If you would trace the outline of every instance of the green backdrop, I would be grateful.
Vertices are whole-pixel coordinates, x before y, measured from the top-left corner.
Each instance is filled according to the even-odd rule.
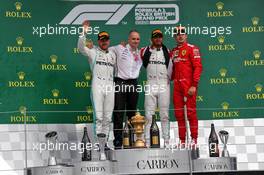
[[[195,26],[204,29],[202,34],[189,34],[189,42],[198,46],[201,51],[204,69],[199,86],[199,95],[197,99],[199,120],[214,119],[254,118],[263,117],[264,95],[263,91],[264,79],[263,75],[264,61],[263,55],[264,23],[264,16],[263,12],[264,0],[224,0],[220,1],[210,0],[156,1],[117,1],[113,2],[107,1],[79,1],[39,0],[34,1],[26,0],[22,1],[2,0],[0,4],[0,19],[1,23],[0,36],[0,68],[1,72],[0,77],[0,123],[23,123],[23,118],[21,112],[26,106],[28,123],[83,123],[92,122],[92,110],[90,98],[90,84],[91,84],[88,61],[85,57],[78,53],[77,46],[78,34],[74,34],[74,30],[69,34],[40,35],[36,33],[37,28],[50,26],[71,28],[80,26],[72,24],[60,24],[66,15],[75,7],[82,4],[95,4],[95,9],[80,11],[74,17],[75,22],[81,19],[80,15],[96,16],[96,17],[117,14],[121,6],[128,5],[132,7],[117,24],[106,24],[108,20],[90,20],[93,28],[89,37],[96,41],[96,33],[100,30],[107,30],[111,35],[111,44],[115,45],[126,39],[129,29],[137,29],[141,35],[141,47],[149,44],[150,33],[153,29],[160,28],[164,33],[164,43],[170,48],[175,47],[175,42],[170,33],[172,27],[181,24],[188,27]],[[171,24],[149,24],[148,20],[154,16],[155,21],[160,21],[162,17],[169,15],[166,20],[176,20],[175,14],[180,16],[178,21]],[[119,4],[120,7],[112,12],[110,6],[104,11],[96,11],[96,7],[100,4]],[[213,31],[213,27],[220,27],[224,28],[214,37],[210,34],[206,35],[206,26]],[[138,105],[139,110],[144,110],[144,95],[142,92]],[[152,8],[140,8],[140,4],[158,4]],[[143,68],[140,75],[140,83],[143,84],[146,79]],[[171,102],[170,118],[174,121],[173,106]],[[137,18],[143,17],[139,13],[144,13],[144,22]],[[163,7],[164,4],[175,4],[171,7]],[[176,5],[179,9],[172,8]],[[147,11],[151,9],[156,11]]]

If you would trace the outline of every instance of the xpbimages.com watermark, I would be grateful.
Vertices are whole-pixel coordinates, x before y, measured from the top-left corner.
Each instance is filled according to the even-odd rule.
[[[130,85],[122,84],[124,85],[115,84],[113,85],[97,85],[98,90],[107,94],[113,92],[130,92],[145,93],[145,95],[149,95],[153,93],[163,93],[167,91],[168,87],[168,85],[164,84],[142,85]]]
[[[84,28],[80,25],[64,25],[56,24],[54,25],[48,24],[45,26],[33,26],[32,29],[32,34],[35,36],[42,37],[54,35],[75,35],[77,36],[84,32]],[[220,35],[228,35],[232,34],[232,27],[230,26],[193,26],[189,24],[185,25],[180,24],[176,24],[176,26],[185,27],[188,35],[201,35],[208,36],[213,38]],[[175,29],[177,30],[175,26],[167,26],[165,25],[163,29],[163,34],[171,36],[169,37],[173,37],[175,33]],[[90,26],[87,31],[86,31],[88,35],[97,35],[101,30],[100,26]],[[136,29],[137,27],[136,25],[132,25],[130,29]]]
[[[75,26],[77,25],[69,26],[56,24],[54,25],[47,24],[46,26],[33,26],[32,29],[32,34],[35,36],[42,37],[56,35],[75,35],[77,36],[84,32],[84,28],[81,26]],[[94,26],[96,27],[89,27],[87,31],[86,29],[87,34],[92,34],[97,35],[100,31],[100,27],[98,26]]]
[[[232,34],[232,27],[230,26],[192,26],[189,24],[185,26],[180,24],[176,27],[169,27],[165,26],[164,29],[165,36],[166,35],[170,35],[172,38],[176,33],[184,34],[187,33],[189,35],[207,35],[213,38],[219,35],[228,35]],[[178,29],[182,29],[184,27],[185,31],[184,29],[184,33],[183,32],[183,31]]]
[[[93,150],[98,151],[99,149],[99,143],[86,143],[86,144],[79,142],[81,143],[69,142],[71,143],[65,142],[66,143],[60,142],[61,143],[56,142],[56,143],[51,142],[48,140],[47,142],[37,143],[33,143],[33,151],[37,151],[41,153],[45,151],[78,151],[79,154],[84,153],[84,150]]]
[[[51,142],[48,140],[47,142],[37,143],[33,143],[33,151],[37,151],[40,153],[47,151],[76,151],[81,154],[86,150],[91,151],[89,150],[99,151],[99,143],[86,143],[86,144],[79,142],[81,143],[69,142],[71,143],[66,142],[62,143],[64,142],[59,143],[57,142],[55,143]],[[207,152],[209,149],[210,153],[215,153],[219,152],[218,145],[214,143],[208,144],[210,145],[204,144],[189,144],[173,143],[175,144],[170,144],[166,147],[164,149],[172,152],[180,150],[193,150],[200,149],[198,150],[203,151]],[[113,150],[114,150],[114,147],[108,147]]]

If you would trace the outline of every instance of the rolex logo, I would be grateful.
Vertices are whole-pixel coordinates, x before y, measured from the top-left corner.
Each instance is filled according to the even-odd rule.
[[[20,106],[19,108],[19,112],[23,115],[27,114],[26,113],[26,107],[24,106]]]
[[[218,2],[217,1],[216,6],[218,10],[222,10],[224,6],[224,3],[222,2]]]
[[[60,95],[60,91],[58,89],[55,89],[51,90],[51,91],[53,98],[43,98],[43,104],[46,105],[68,105],[69,103],[69,99],[67,98],[58,98]]]
[[[218,118],[219,119],[221,118],[224,119],[222,118],[226,119],[235,118],[239,117],[240,113],[239,115],[239,111],[231,110],[229,110],[229,106],[230,106],[228,102],[225,102],[221,103],[222,110],[212,112],[213,119],[214,118]]]
[[[263,86],[261,84],[257,84],[256,83],[255,88],[258,93],[262,92],[262,90]]]
[[[86,106],[86,110],[88,114],[92,114],[93,113],[93,109],[92,106]]]
[[[93,110],[92,106],[87,106],[85,107],[87,114],[81,115],[76,116],[76,121],[78,122],[85,123],[89,123],[93,122],[92,113],[93,115]]]
[[[52,55],[50,56],[51,62],[52,64],[56,64],[58,57],[56,55]]]
[[[225,77],[227,73],[227,70],[223,68],[219,70],[220,75],[221,77]]]
[[[248,33],[257,32],[264,32],[264,27],[263,25],[259,25],[260,18],[258,17],[253,17],[251,18],[252,26],[246,26],[242,27],[242,32]]]
[[[203,96],[198,95],[196,98],[196,101],[199,102],[203,102],[204,100],[203,101]]]
[[[245,59],[243,64],[244,64],[245,67],[250,66],[264,66],[264,60],[262,59],[261,58],[261,51],[257,50],[256,50],[252,52],[253,56],[254,59],[250,58],[252,59]]]
[[[20,11],[22,7],[22,3],[21,2],[17,2],[14,4],[17,11]]]
[[[86,81],[76,81],[75,83],[75,87],[78,88],[86,88],[90,87],[89,82],[90,79],[91,81],[92,76],[91,72],[84,72],[83,76],[84,74],[84,80]]]
[[[23,72],[19,72],[17,73],[18,75],[19,80],[22,80],[20,81],[24,80],[25,76],[25,73]]]
[[[252,17],[251,19],[253,26],[255,26],[259,24],[259,18],[257,17]]]
[[[225,37],[223,36],[219,36],[218,38],[218,42],[221,44],[223,44],[225,40]]]
[[[261,54],[262,53],[258,50],[254,50],[256,51],[253,51],[253,55],[255,59],[259,59]]]
[[[207,16],[208,18],[215,17],[215,18],[222,17],[230,17],[234,16],[234,14],[232,10],[223,10],[224,8],[224,3],[222,2],[218,2],[214,5],[216,5],[217,11],[209,11],[207,12]]]
[[[26,11],[22,11],[22,3],[20,2],[15,2],[14,5],[16,10],[7,10],[5,13],[5,17],[12,18],[20,18],[18,19],[23,18],[30,19],[32,18],[31,13],[31,12]]]
[[[52,92],[53,97],[57,98],[59,95],[59,90],[57,89],[53,89]]]
[[[16,41],[18,45],[22,45],[24,40],[23,37],[18,37],[17,36]]]
[[[91,72],[85,72],[84,74],[85,80],[91,80]]]
[[[155,110],[156,113],[160,112],[160,108],[158,106]]]
[[[224,101],[221,105],[223,110],[228,110],[229,106],[229,103],[225,102]]]
[[[208,45],[208,50],[211,51],[234,51],[235,49],[235,44],[231,43],[225,43],[225,36],[221,35],[217,37],[217,38],[219,44]]]
[[[35,86],[34,81],[25,81],[25,79],[26,73],[22,71],[18,72],[17,74],[19,81],[15,80],[17,81],[8,81],[8,87],[17,88],[34,88]]]
[[[262,84],[259,83],[254,86],[255,88],[255,90],[256,92],[247,93],[245,98],[248,100],[263,100],[264,98],[264,93],[262,91],[263,87]]]
[[[210,84],[215,85],[230,84],[237,84],[237,78],[233,77],[227,77],[227,71],[228,73],[227,69],[223,68],[222,67],[219,71],[220,77],[216,77],[210,78]]]
[[[54,54],[50,55],[50,62],[52,63],[48,64],[42,64],[41,66],[41,70],[46,71],[67,71],[67,65],[65,64],[57,64],[58,60],[58,56]]]
[[[28,109],[24,106],[20,106],[18,109],[21,115],[11,115],[10,118],[10,122],[13,123],[25,123],[23,122],[30,123],[35,123],[37,122],[37,118],[36,116],[32,116],[26,115],[26,110]]]
[[[16,41],[17,45],[13,46],[7,46],[7,52],[10,53],[33,53],[33,48],[29,46],[21,46],[24,45],[24,38],[20,36],[16,38]]]

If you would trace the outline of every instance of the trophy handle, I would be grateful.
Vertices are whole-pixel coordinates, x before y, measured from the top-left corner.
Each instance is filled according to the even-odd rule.
[[[128,119],[127,122],[130,127],[133,127],[131,123],[131,119]]]

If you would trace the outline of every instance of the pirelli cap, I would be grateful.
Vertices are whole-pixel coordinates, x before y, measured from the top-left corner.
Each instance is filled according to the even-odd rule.
[[[152,38],[159,37],[163,37],[162,31],[159,29],[155,29],[154,31],[153,29],[151,36]]]
[[[110,35],[105,31],[103,31],[99,33],[98,36],[98,40],[101,40],[106,39],[106,40],[110,39]]]
[[[187,34],[186,28],[183,26],[178,26],[174,28],[174,34],[176,35],[183,34]]]

